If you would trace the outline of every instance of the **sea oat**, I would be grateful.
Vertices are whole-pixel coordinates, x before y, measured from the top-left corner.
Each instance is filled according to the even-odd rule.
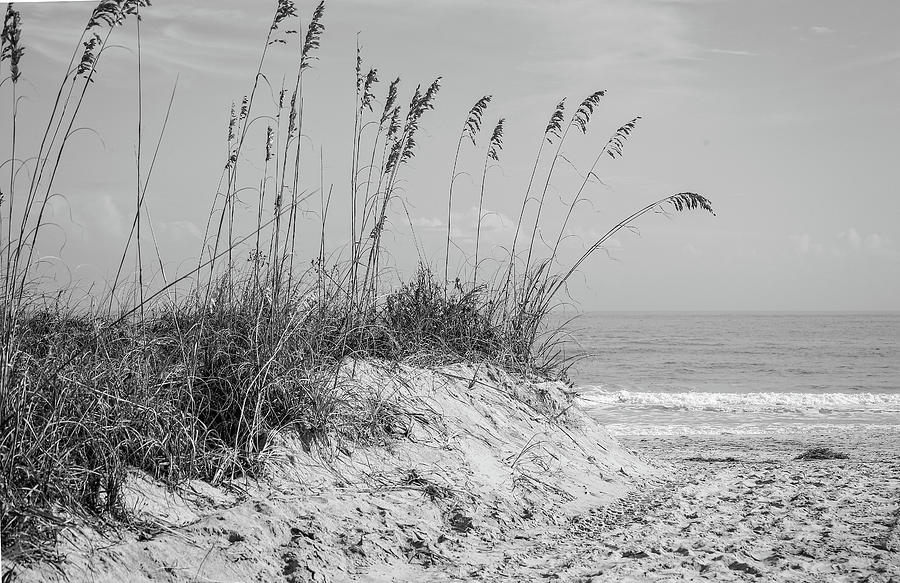
[[[424,112],[433,108],[436,95],[440,88],[441,77],[438,77],[419,98],[419,87],[410,104],[405,131],[406,139],[400,161],[401,163],[406,162],[415,156],[415,143],[414,136],[418,128],[418,123]]]
[[[297,111],[296,104],[298,93],[296,88],[292,93],[290,105],[289,121],[288,128],[288,135],[289,139],[292,134],[297,127]]]
[[[586,134],[587,126],[594,109],[606,92],[605,90],[601,90],[595,92],[586,98],[579,106],[573,118],[572,123],[578,127],[584,135]]]
[[[488,156],[495,161],[499,161],[499,153],[503,145],[503,132],[505,119],[501,118],[498,122],[493,131],[490,141]]]
[[[292,0],[278,0],[275,14],[271,28],[271,32],[277,30],[280,24],[288,18],[297,16],[295,5]],[[286,42],[282,39],[270,41],[270,44],[277,42]],[[287,34],[296,33],[293,29],[286,32]]]
[[[12,82],[16,84],[21,74],[19,68],[19,62],[25,51],[24,47],[20,46],[21,28],[21,17],[19,12],[13,8],[13,4],[11,2],[7,7],[2,31],[0,45],[0,62],[10,60],[10,73]]]
[[[274,145],[274,131],[271,125],[267,127],[266,144],[266,155],[265,159],[267,162],[270,161],[273,155]]]
[[[94,65],[96,61],[96,49],[103,43],[100,35],[95,32],[88,40],[83,43],[84,51],[79,64],[76,70],[76,75],[88,76],[94,69]]]
[[[398,88],[400,81],[400,77],[398,77],[393,81],[391,82],[389,88],[380,122],[382,126],[391,118],[398,94]]]
[[[239,121],[242,121],[247,118],[249,111],[249,98],[245,95],[242,100],[239,117]]]
[[[228,142],[231,143],[236,137],[234,132],[237,121],[235,110],[236,106],[234,102],[232,102],[230,112],[228,130]]]
[[[563,98],[557,105],[551,117],[545,130],[545,136],[549,144],[553,142],[553,137],[560,138],[561,132],[561,125],[564,119],[565,102],[567,98]]]
[[[466,137],[469,137],[472,142],[473,146],[476,145],[476,134],[480,131],[483,115],[492,98],[489,94],[479,99],[470,110],[466,120],[463,132]]]
[[[682,212],[685,210],[694,210],[701,209],[715,215],[714,211],[709,200],[698,194],[690,192],[682,192],[668,197],[667,201],[674,206],[677,211]]]
[[[311,53],[315,49],[319,48],[321,36],[325,26],[320,23],[323,16],[325,4],[323,0],[318,5],[314,11],[307,32],[303,45],[301,53],[301,62],[300,69],[303,70],[311,66],[311,62],[314,58]]]
[[[370,112],[374,110],[372,106],[375,97],[373,91],[374,84],[378,82],[377,73],[377,68],[371,68],[365,77],[363,82],[361,103],[360,106],[360,112],[364,109],[368,108]]]
[[[93,11],[92,15],[87,24],[86,30],[98,27],[105,23],[108,27],[120,26],[123,24],[127,16],[131,14],[139,14],[139,9],[151,5],[149,0],[101,0]]]
[[[638,116],[620,127],[609,140],[605,148],[606,153],[613,159],[622,155],[624,143],[633,131],[641,117]]]

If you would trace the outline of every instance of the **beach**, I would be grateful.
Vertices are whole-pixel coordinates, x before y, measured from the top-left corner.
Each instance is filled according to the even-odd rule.
[[[2,184],[0,212],[0,573],[1,582],[282,583],[768,581],[900,583],[900,259],[894,145],[900,126],[894,23],[875,10],[712,2],[407,3],[347,2],[189,2],[32,0],[5,4],[0,47]]]
[[[608,507],[572,521],[572,528],[523,548],[513,570],[504,566],[482,581],[546,580],[606,582],[621,581],[862,581],[879,582],[900,581],[900,461],[900,434],[893,432],[858,432],[785,436],[637,437],[623,439],[623,444],[666,470],[664,476]],[[804,461],[793,459],[810,448],[822,446],[848,454],[850,459]],[[535,557],[551,557],[545,563],[534,565]]]
[[[789,436],[735,436],[629,439],[624,442],[644,456],[671,464],[673,480],[664,497],[649,504],[645,516],[635,517],[644,535],[640,541],[648,555],[637,568],[622,561],[612,564],[600,580],[616,580],[617,575],[664,579],[666,572],[683,573],[687,579],[704,576],[715,580],[746,579],[756,575],[767,581],[900,581],[900,460],[900,432],[847,431],[824,434],[797,434]],[[848,459],[797,460],[799,454],[820,446],[848,455]],[[627,541],[634,528],[615,527],[610,533]]]
[[[468,558],[474,562],[465,573],[436,575],[432,580],[617,582],[622,581],[700,581],[883,582],[900,581],[900,463],[897,458],[900,434],[893,432],[854,432],[790,436],[638,437],[623,439],[623,444],[665,471],[610,505],[573,518],[565,527],[541,533],[528,533],[499,547]],[[849,459],[806,461],[793,459],[813,447],[828,447],[849,455]]]
[[[404,440],[343,452],[277,434],[270,437],[270,470],[265,480],[233,480],[217,488],[197,480],[174,492],[136,472],[128,483],[129,527],[71,520],[61,533],[58,565],[20,565],[16,576],[23,581],[366,581],[374,583],[417,581],[777,581],[900,582],[900,460],[900,432],[894,430],[810,432],[781,435],[612,436],[581,409],[566,385],[517,378],[492,367],[453,366],[435,370],[357,363],[358,391],[390,391],[386,404],[401,403],[416,414],[396,421]],[[824,446],[846,459],[798,460],[800,453]]]

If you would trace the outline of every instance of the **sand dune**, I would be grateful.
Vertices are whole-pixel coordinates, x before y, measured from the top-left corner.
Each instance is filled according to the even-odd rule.
[[[374,402],[389,412],[378,417],[390,420],[395,440],[351,448],[336,439],[305,441],[301,436],[272,434],[267,438],[268,474],[258,481],[232,480],[217,488],[195,481],[174,493],[140,474],[131,477],[128,505],[136,523],[129,526],[91,524],[73,517],[71,526],[64,530],[59,549],[64,558],[60,565],[17,566],[21,581],[417,581],[466,573],[483,551],[505,547],[509,541],[529,540],[549,529],[564,528],[570,518],[617,499],[651,468],[621,446],[574,405],[574,396],[564,384],[512,376],[494,367],[460,365],[431,369],[366,362],[348,366],[341,384],[354,402]]]

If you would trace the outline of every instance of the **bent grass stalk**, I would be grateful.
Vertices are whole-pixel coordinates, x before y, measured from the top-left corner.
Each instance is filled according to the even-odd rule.
[[[587,131],[587,125],[596,106],[605,94],[606,90],[598,90],[584,99],[576,110],[570,121],[559,140],[555,155],[552,160],[541,195],[529,245],[529,251],[525,266],[525,272],[529,269],[537,231],[538,230],[545,199],[557,160],[561,157],[561,150],[572,127],[576,127],[585,135]],[[559,107],[551,119],[551,125],[556,120],[555,132],[558,135],[562,111]]]
[[[614,159],[622,155],[624,144],[635,128],[637,123],[642,118],[638,116],[618,128],[598,154],[588,172],[585,176],[572,201],[567,207],[567,212],[559,232],[557,239],[551,252],[549,261],[552,263],[556,258],[567,227],[576,206],[581,202],[583,192],[591,178],[600,179],[596,174],[596,169],[605,154]]]
[[[499,154],[502,149],[503,141],[502,141],[505,119],[501,118],[497,123],[492,133],[487,151],[485,155],[484,166],[482,174],[477,220],[475,250],[473,273],[473,289],[477,283],[477,275],[479,264],[479,252],[481,233],[481,228],[483,217],[483,206],[485,190],[486,178],[489,162],[492,160],[499,163]]]
[[[453,188],[457,175],[457,168],[462,144],[466,136],[471,140],[473,147],[477,146],[476,137],[480,130],[484,113],[492,98],[492,95],[485,95],[476,102],[469,111],[458,141],[451,171],[450,185],[448,192],[447,231],[444,268],[444,281],[449,282],[449,260],[451,241]]]

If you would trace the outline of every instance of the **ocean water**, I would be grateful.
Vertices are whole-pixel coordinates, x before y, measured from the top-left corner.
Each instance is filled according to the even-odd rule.
[[[566,356],[578,357],[568,376],[578,385],[581,404],[615,435],[645,435],[782,433],[865,428],[900,432],[900,313],[626,313],[590,312],[578,315],[570,327],[572,338],[565,343]]]

